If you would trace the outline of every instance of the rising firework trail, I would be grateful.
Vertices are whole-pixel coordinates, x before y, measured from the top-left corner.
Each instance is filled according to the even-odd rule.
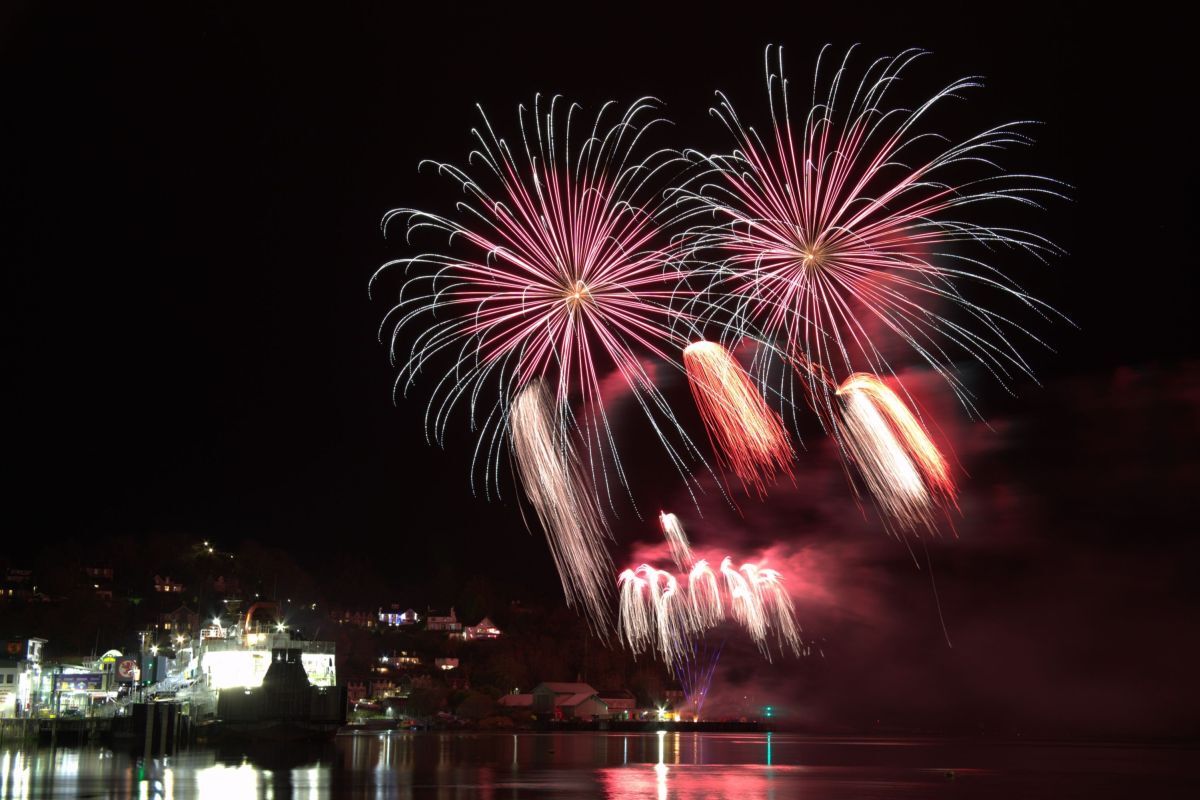
[[[568,603],[583,608],[599,631],[607,630],[610,611],[610,588],[611,562],[603,540],[610,537],[602,513],[582,465],[569,440],[562,437],[563,430],[557,426],[549,391],[540,380],[534,380],[517,395],[511,411],[512,449],[519,479],[545,533]]]
[[[656,215],[662,198],[658,186],[680,162],[678,155],[664,149],[642,154],[644,133],[661,122],[648,98],[634,103],[622,114],[606,103],[593,121],[585,119],[578,105],[538,97],[531,108],[518,110],[519,138],[511,148],[485,114],[466,168],[426,161],[457,184],[464,196],[453,218],[406,207],[391,211],[383,218],[384,233],[395,219],[406,220],[408,239],[425,229],[446,235],[445,248],[389,261],[371,280],[393,267],[405,272],[399,299],[382,321],[380,336],[390,335],[391,351],[399,369],[396,388],[407,392],[422,369],[439,375],[426,416],[430,439],[442,443],[455,408],[467,408],[472,428],[480,432],[475,461],[484,476],[485,492],[496,486],[513,398],[536,378],[548,382],[555,428],[575,428],[593,483],[608,492],[609,471],[628,486],[600,385],[605,375],[614,373],[649,419],[674,464],[686,478],[701,459],[653,382],[646,359],[671,360],[688,341],[676,328],[688,315],[671,305],[681,294],[681,275],[661,241]],[[417,329],[410,339],[401,336],[409,326]]]
[[[674,673],[684,694],[686,702],[692,706],[695,714],[695,721],[699,722],[714,679],[724,643],[714,645],[702,640],[694,642],[684,650],[683,657],[674,667]]]
[[[931,131],[933,112],[981,85],[977,78],[959,79],[908,110],[894,104],[891,95],[900,78],[923,53],[914,49],[869,63],[856,83],[850,75],[850,52],[828,72],[818,58],[810,104],[797,107],[783,72],[782,51],[767,50],[766,64],[770,126],[763,132],[743,123],[724,94],[714,111],[736,139],[736,150],[726,155],[690,154],[702,168],[694,182],[674,194],[694,222],[688,238],[696,262],[711,278],[705,315],[719,309],[728,342],[753,337],[762,344],[752,369],[761,386],[774,379],[780,396],[796,402],[799,389],[829,427],[837,415],[834,388],[853,373],[894,374],[879,336],[900,341],[939,373],[969,410],[974,407],[953,363],[962,355],[981,363],[1007,386],[1015,375],[1032,373],[1012,338],[1036,339],[1022,325],[992,307],[1002,301],[1046,317],[1056,314],[999,270],[1000,259],[1017,250],[1043,260],[1059,248],[1032,232],[977,220],[979,213],[1003,203],[1036,207],[1043,198],[1060,196],[1061,185],[1043,177],[1004,171],[994,161],[1005,149],[1030,144],[1026,123],[1006,123],[957,140]],[[779,361],[817,366],[798,372],[772,370]]]
[[[921,525],[933,531],[936,522],[934,511],[955,503],[956,489],[946,461],[923,427],[900,397],[875,376],[860,373],[851,376],[839,387],[837,394],[842,401],[841,412],[837,425],[851,460],[888,519],[906,531],[914,531]]]
[[[685,368],[692,394],[719,461],[737,476],[746,489],[753,488],[759,496],[765,495],[768,483],[778,474],[788,472],[792,454],[787,434],[779,415],[769,408],[761,393],[734,357],[720,343],[701,341],[688,345],[683,354]]]

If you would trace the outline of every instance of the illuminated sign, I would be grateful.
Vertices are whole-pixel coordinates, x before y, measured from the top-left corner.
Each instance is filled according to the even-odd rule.
[[[101,691],[103,684],[103,675],[99,673],[76,673],[74,674],[60,674],[53,676],[59,690],[92,691]]]
[[[135,659],[125,658],[120,661],[116,668],[118,679],[123,682],[128,682],[136,680],[139,672],[137,661]]]

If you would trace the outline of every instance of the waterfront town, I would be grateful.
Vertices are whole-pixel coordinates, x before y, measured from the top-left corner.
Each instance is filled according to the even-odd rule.
[[[295,661],[295,677],[324,709],[320,714],[330,732],[342,723],[382,726],[514,728],[538,724],[594,724],[610,722],[695,722],[697,714],[678,684],[654,660],[635,661],[619,648],[604,647],[573,612],[563,608],[484,598],[468,609],[431,607],[419,598],[384,598],[370,606],[330,602],[305,583],[299,567],[281,564],[278,553],[224,552],[216,542],[200,539],[183,548],[177,540],[158,545],[166,553],[173,543],[175,557],[162,559],[171,569],[145,570],[146,581],[126,579],[118,560],[74,563],[59,561],[43,573],[29,565],[3,563],[0,587],[0,639],[6,648],[0,663],[0,719],[15,720],[78,720],[120,718],[139,704],[157,701],[179,704],[193,726],[225,723],[247,716],[235,706],[271,684],[272,670]],[[748,707],[731,720],[752,718],[756,711]],[[274,559],[270,570],[262,558]]]

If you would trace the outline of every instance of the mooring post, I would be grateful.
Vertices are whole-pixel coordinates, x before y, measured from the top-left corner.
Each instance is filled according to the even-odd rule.
[[[153,713],[153,705],[149,703],[145,703],[145,715],[146,723],[144,745],[144,750],[143,771],[148,773],[151,756],[153,725],[154,720]]]
[[[162,755],[166,755],[167,730],[169,715],[169,704],[165,703],[158,703],[161,708],[161,726],[159,732],[159,750]]]

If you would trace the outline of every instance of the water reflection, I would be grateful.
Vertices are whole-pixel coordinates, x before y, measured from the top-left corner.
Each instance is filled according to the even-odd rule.
[[[931,740],[817,739],[777,734],[701,734],[662,731],[645,733],[395,733],[342,737],[329,744],[199,748],[143,763],[139,754],[98,748],[19,749],[0,745],[0,799],[96,797],[155,800],[242,800],[316,800],[320,798],[428,798],[435,800],[534,798],[588,798],[682,800],[731,797],[740,800],[804,797],[808,800],[916,797],[985,798],[1087,796],[1096,800],[1127,796],[1188,797],[1188,764],[1197,754],[1193,749],[1091,746],[997,745]]]

